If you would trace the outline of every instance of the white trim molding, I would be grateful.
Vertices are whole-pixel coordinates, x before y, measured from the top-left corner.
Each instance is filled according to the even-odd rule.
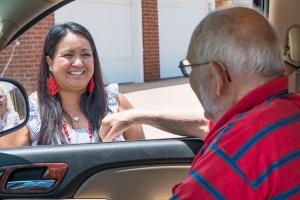
[[[142,20],[142,0],[131,0],[132,12],[132,22],[133,46],[133,51],[132,49],[133,55],[133,65],[134,63],[133,70],[133,79],[135,83],[139,83],[144,82],[144,72],[143,51],[143,41]]]

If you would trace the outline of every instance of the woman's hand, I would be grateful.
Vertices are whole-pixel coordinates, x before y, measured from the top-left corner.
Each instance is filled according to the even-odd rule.
[[[134,109],[130,109],[132,110],[127,110],[112,114],[105,117],[102,121],[101,127],[100,129],[100,133],[99,133],[102,140],[102,141],[107,142],[111,141],[117,136],[128,130],[134,123],[134,119],[133,115],[135,111]]]
[[[117,116],[121,118],[119,119],[115,119],[114,122],[117,123],[118,120],[118,124],[113,124],[115,125],[114,126],[112,126],[117,128],[117,125],[120,126],[125,127],[125,124],[127,128],[124,132],[123,135],[126,141],[127,140],[138,140],[145,139],[145,135],[144,134],[143,129],[140,123],[136,123],[134,119],[132,117],[133,115],[131,114],[135,113],[138,114],[138,112],[134,112],[133,107],[129,101],[125,98],[125,96],[120,93],[119,93],[116,99],[118,103],[119,107],[119,112],[126,111],[128,111]],[[121,129],[118,134],[122,134],[122,133]],[[130,124],[127,123],[131,122],[130,123]],[[130,110],[132,110],[132,111],[129,111]],[[139,118],[134,118],[137,119]]]

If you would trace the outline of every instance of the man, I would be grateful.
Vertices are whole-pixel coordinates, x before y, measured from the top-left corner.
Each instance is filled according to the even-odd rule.
[[[145,123],[168,131],[181,127],[185,135],[205,137],[205,144],[194,160],[189,173],[184,182],[174,187],[172,199],[300,199],[300,96],[287,92],[288,78],[284,75],[282,46],[276,31],[264,17],[256,11],[248,8],[235,7],[216,11],[208,15],[196,28],[192,36],[187,55],[187,60],[181,61],[181,68],[192,67],[189,76],[191,86],[205,110],[205,117],[216,122],[211,131],[207,135],[199,128],[206,122],[197,119],[197,114],[193,113],[190,117],[186,112],[174,111],[170,113],[163,113],[158,111],[138,110],[132,110],[104,119],[100,133],[101,137],[105,140],[111,140],[113,136],[135,123]]]

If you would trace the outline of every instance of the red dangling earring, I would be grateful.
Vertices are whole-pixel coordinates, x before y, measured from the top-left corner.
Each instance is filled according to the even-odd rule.
[[[60,88],[60,87],[53,76],[51,72],[49,79],[48,80],[48,88],[50,95],[54,96],[55,95],[59,92]]]
[[[93,77],[92,77],[89,82],[89,93],[93,93],[92,92],[94,88],[94,82]]]

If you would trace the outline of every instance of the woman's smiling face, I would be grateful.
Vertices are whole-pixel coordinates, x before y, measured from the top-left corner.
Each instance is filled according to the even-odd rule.
[[[59,85],[61,89],[60,91],[81,91],[83,92],[87,90],[88,83],[93,75],[94,71],[94,61],[93,54],[91,46],[89,42],[83,35],[70,32],[62,38],[58,46],[52,61],[49,56],[46,56],[46,59],[49,66],[49,70],[52,72],[54,77]]]

